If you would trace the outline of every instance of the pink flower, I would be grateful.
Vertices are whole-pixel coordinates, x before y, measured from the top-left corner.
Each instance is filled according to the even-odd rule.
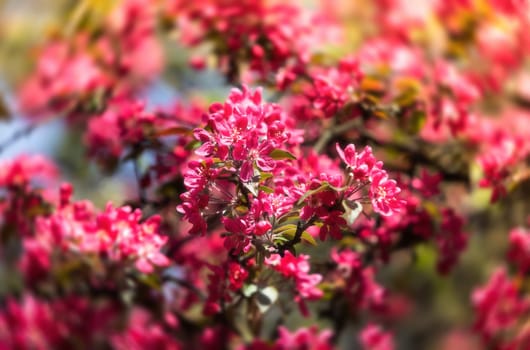
[[[495,271],[486,285],[482,287],[475,289],[472,295],[472,302],[475,309],[476,318],[475,323],[475,329],[478,330],[486,341],[490,341],[499,334],[508,330],[514,326],[522,319],[528,319],[530,308],[530,300],[519,295],[518,289],[515,283],[508,278],[504,269],[500,268]]]
[[[253,232],[255,226],[246,218],[233,218],[223,217],[222,221],[226,230],[228,231],[227,236],[225,240],[225,246],[229,251],[233,251],[234,254],[239,254],[242,252],[248,252],[250,248],[250,236]]]
[[[129,317],[127,327],[124,331],[113,335],[110,340],[113,348],[117,350],[137,350],[150,348],[164,350],[176,350],[183,349],[172,335],[164,329],[164,325],[152,320],[150,314],[146,311],[138,308],[134,308]]]
[[[359,181],[366,181],[374,169],[381,169],[382,165],[382,162],[376,160],[374,155],[373,155],[371,147],[367,146],[359,153],[356,152],[355,145],[349,144],[343,151],[337,142],[336,149],[340,158],[346,163],[348,172],[351,172],[353,179]]]
[[[306,328],[302,327],[293,332],[284,327],[279,327],[279,337],[273,349],[274,350],[331,350],[334,348],[331,343],[332,332],[329,330],[324,330],[319,332],[316,326]]]
[[[316,287],[322,279],[322,276],[318,274],[309,274],[310,267],[309,262],[309,256],[301,254],[297,257],[287,250],[282,258],[279,254],[273,254],[269,257],[265,259],[265,264],[271,267],[275,270],[279,272],[285,277],[294,281],[295,285],[294,289],[296,293],[295,300],[298,302],[303,313],[307,315],[307,310],[304,301],[307,300],[316,300],[322,297],[324,293]]]
[[[272,143],[265,141],[258,145],[256,145],[257,141],[257,135],[256,138],[251,138],[246,145],[236,144],[233,151],[233,159],[243,161],[240,171],[240,177],[243,182],[249,182],[254,175],[254,163],[261,171],[269,172],[275,168],[275,161],[269,156],[273,149]]]
[[[331,255],[332,260],[337,264],[337,269],[342,276],[349,278],[353,274],[362,269],[362,263],[361,256],[357,253],[353,251],[349,250],[344,250],[339,252],[336,248],[333,248]]]
[[[299,72],[309,60],[314,49],[324,42],[334,42],[338,41],[337,28],[331,20],[321,15],[310,13],[294,3],[272,3],[261,0],[224,1],[206,0],[199,4],[185,1],[173,1],[168,11],[175,16],[181,32],[181,39],[185,45],[194,46],[208,42],[212,46],[220,70],[233,80],[245,75],[241,71],[244,65],[258,78],[265,79],[282,69]]]
[[[159,234],[160,216],[152,216],[141,223],[142,214],[139,209],[133,210],[128,206],[115,208],[109,203],[103,212],[97,213],[89,201],[66,204],[48,217],[39,217],[36,224],[36,234],[34,239],[24,244],[33,253],[27,257],[31,260],[23,260],[23,266],[29,272],[42,266],[50,266],[49,262],[43,265],[42,254],[37,252],[45,251],[50,254],[55,251],[62,255],[73,257],[80,253],[84,255],[98,257],[104,261],[115,264],[126,263],[133,263],[139,271],[146,273],[152,272],[155,266],[169,266],[169,260],[160,250],[168,238]]]
[[[392,350],[395,348],[394,345],[393,335],[389,332],[384,332],[379,325],[372,324],[368,324],[361,332],[360,336],[360,340],[362,344],[364,350]]]
[[[324,111],[324,116],[329,118],[333,116],[349,102],[353,100],[354,94],[358,89],[363,76],[358,60],[352,57],[348,57],[341,60],[337,67],[332,67],[324,69],[318,69],[311,73],[313,84],[305,93],[311,102],[313,108],[320,111]]]
[[[243,268],[239,263],[231,262],[228,264],[228,268],[229,288],[233,291],[237,291],[242,288],[245,281],[249,275],[248,271]]]
[[[530,235],[528,231],[522,228],[516,228],[511,230],[509,237],[509,246],[508,257],[517,267],[522,273],[527,273],[530,269]]]
[[[111,304],[104,302],[90,304],[89,300],[72,296],[63,299],[49,300],[40,300],[30,295],[26,294],[19,300],[8,298],[0,313],[0,349],[70,349],[82,344],[88,348],[99,348],[103,346],[102,339],[108,338],[112,332],[112,325],[115,324],[116,310]]]
[[[389,216],[398,211],[404,206],[406,202],[398,198],[398,194],[402,191],[397,185],[396,181],[389,179],[386,171],[377,169],[371,173],[371,179],[370,196],[374,210],[379,213],[385,216]]]
[[[467,246],[468,236],[463,230],[464,226],[464,221],[462,217],[454,212],[452,209],[444,208],[442,211],[442,222],[440,228],[440,232],[436,239],[437,244],[440,251],[437,266],[438,270],[442,273],[448,273],[451,268],[457,263],[459,256]]]
[[[420,176],[413,179],[412,182],[412,186],[422,194],[425,198],[429,198],[439,194],[440,190],[439,189],[439,185],[442,179],[442,175],[438,173],[433,174],[429,174],[426,169],[422,169]]]
[[[2,161],[0,165],[0,187],[16,187],[24,189],[32,182],[42,185],[50,184],[51,181],[56,180],[59,174],[57,167],[49,160],[40,155],[21,155],[12,160]]]

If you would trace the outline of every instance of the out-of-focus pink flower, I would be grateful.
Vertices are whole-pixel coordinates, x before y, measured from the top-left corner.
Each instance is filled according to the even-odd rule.
[[[483,336],[486,341],[490,341],[500,333],[512,328],[522,317],[527,317],[530,310],[530,300],[519,295],[518,289],[513,281],[509,279],[504,269],[500,268],[494,272],[486,285],[482,287],[475,289],[472,295],[472,302],[475,309],[476,318],[475,323],[475,329]]]
[[[40,180],[44,182],[39,185],[47,185],[49,182],[57,179],[59,173],[57,168],[51,161],[40,155],[22,155],[14,159],[5,161],[0,164],[0,187],[11,187],[26,188],[31,182],[36,181],[38,185]]]
[[[368,324],[361,332],[360,337],[359,337],[362,344],[364,350],[394,350],[394,342],[392,333],[384,331],[380,326],[373,324]]]
[[[276,350],[331,350],[334,348],[331,343],[332,332],[329,330],[324,330],[319,332],[317,328],[315,326],[307,328],[300,328],[293,332],[284,327],[279,327],[279,337],[273,349]]]
[[[122,332],[111,336],[110,342],[115,350],[138,350],[147,349],[174,350],[182,349],[180,345],[175,338],[164,329],[163,325],[152,320],[148,312],[142,309],[134,308],[129,316],[127,328]]]
[[[463,230],[464,228],[464,218],[451,209],[445,208],[442,211],[442,220],[439,234],[436,239],[440,252],[439,258],[437,264],[438,270],[442,273],[447,273],[457,262],[460,255],[467,246],[468,236]]]
[[[527,273],[530,269],[530,233],[523,228],[515,228],[510,231],[509,240],[509,245],[508,258],[517,266],[518,270],[523,273]]]
[[[323,293],[317,286],[322,279],[322,276],[318,274],[309,274],[310,269],[309,256],[302,254],[296,257],[290,252],[288,250],[282,258],[279,254],[273,254],[265,260],[265,264],[279,272],[285,277],[294,281],[295,285],[295,299],[299,304],[303,312],[307,313],[304,302],[306,300],[316,300],[322,297]]]
[[[23,245],[28,251],[21,263],[21,265],[27,278],[38,271],[51,266],[52,253],[62,254],[75,256],[80,253],[89,256],[96,256],[110,263],[133,263],[139,271],[146,273],[152,272],[155,266],[165,266],[169,265],[169,260],[160,250],[168,238],[159,234],[160,216],[153,216],[141,223],[142,212],[138,209],[134,210],[127,206],[116,208],[109,203],[103,212],[98,213],[89,201],[83,201],[64,205],[51,215],[37,218],[35,237],[29,239]]]

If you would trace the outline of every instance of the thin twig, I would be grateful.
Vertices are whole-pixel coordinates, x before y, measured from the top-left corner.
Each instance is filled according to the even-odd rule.
[[[142,206],[146,204],[147,200],[145,190],[142,185],[140,174],[138,158],[134,158],[133,160],[132,158],[134,169],[134,171],[137,183],[139,199]]]
[[[335,120],[334,118],[328,128],[326,128],[317,141],[314,147],[314,149],[317,153],[321,153],[332,138],[336,135],[333,130],[333,129],[335,125]]]
[[[29,124],[20,129],[15,132],[6,140],[0,143],[0,154],[4,152],[10,146],[15,143],[23,137],[30,135],[37,127],[40,124]]]
[[[330,141],[335,137],[351,129],[356,126],[359,126],[359,119],[355,118],[347,121],[341,124],[338,124],[333,120],[330,126],[325,130],[317,141],[314,148],[317,153],[321,153]]]
[[[173,282],[179,285],[180,286],[185,288],[191,291],[197,295],[202,301],[206,300],[206,295],[198,288],[192,283],[191,282],[177,277],[171,276],[166,276],[165,275],[164,280]]]
[[[290,250],[291,249],[297,244],[301,242],[302,235],[305,230],[312,225],[316,221],[316,217],[312,216],[307,222],[303,223],[301,222],[303,221],[298,221],[297,226],[297,228],[294,236],[293,239],[286,243],[278,247],[278,253],[282,256],[283,256],[286,250]]]

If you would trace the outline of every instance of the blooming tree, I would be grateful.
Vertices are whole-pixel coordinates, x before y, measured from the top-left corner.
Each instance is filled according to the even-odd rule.
[[[530,349],[530,231],[526,222],[528,193],[530,134],[530,5],[526,0],[360,1],[356,6],[345,0],[323,1],[310,6],[304,2],[264,0],[134,0],[106,1],[84,0],[73,7],[66,26],[40,44],[16,89],[16,109],[29,127],[0,146],[0,153],[51,120],[61,119],[65,132],[75,135],[83,164],[101,177],[133,177],[133,183],[120,198],[97,200],[76,177],[50,159],[35,154],[0,161],[0,277],[7,282],[0,292],[0,349],[238,349],[243,350],[435,348]],[[466,317],[439,316],[429,330],[429,317],[437,312],[422,310],[441,295],[451,295],[449,282],[468,272],[474,275],[464,285],[465,302],[456,305],[457,313],[473,312]],[[176,97],[158,105],[153,96],[160,85],[171,85]],[[483,223],[496,211],[505,225],[498,236]],[[492,256],[476,247],[491,241],[497,248]],[[423,329],[411,320],[418,315],[426,317]]]

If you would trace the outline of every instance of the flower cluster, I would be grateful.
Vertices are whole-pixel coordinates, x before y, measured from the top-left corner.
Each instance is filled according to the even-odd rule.
[[[354,57],[348,57],[343,59],[335,66],[316,69],[310,72],[312,84],[307,86],[304,92],[304,95],[310,103],[303,103],[298,104],[294,103],[293,109],[299,119],[316,118],[332,118],[338,111],[343,109],[347,104],[356,100],[359,90],[363,75],[359,65],[359,61]]]
[[[151,0],[125,0],[113,10],[102,23],[103,30],[95,35],[89,30],[76,32],[73,39],[55,39],[43,47],[34,73],[22,86],[20,93],[20,104],[22,109],[31,116],[41,117],[56,112],[66,113],[73,116],[100,109],[103,97],[113,94],[118,95],[129,92],[152,78],[160,72],[162,65],[162,53],[158,42],[155,38],[155,8]]]
[[[305,349],[326,350],[330,350],[334,349],[330,343],[330,339],[332,335],[331,331],[328,330],[320,331],[314,326],[307,328],[299,328],[296,332],[291,332],[284,327],[279,327],[278,331],[279,335],[275,345],[269,345],[262,341],[258,340],[243,348],[245,350],[299,350]]]
[[[509,247],[508,256],[509,260],[517,266],[518,270],[523,273],[527,273],[530,269],[530,233],[525,229],[521,227],[512,229],[510,232],[509,239],[510,246]]]
[[[341,0],[306,2],[270,0],[142,0],[86,1],[72,5],[72,15],[37,51],[32,74],[22,80],[16,103],[31,124],[0,144],[0,158],[6,148],[53,118],[64,118],[63,128],[70,136],[57,157],[78,192],[92,196],[85,200],[73,200],[73,185],[59,185],[57,166],[39,156],[24,156],[0,162],[0,280],[0,349],[94,348],[109,349],[329,350],[354,345],[362,349],[389,350],[399,347],[436,348],[487,348],[503,350],[530,349],[530,234],[519,216],[527,209],[530,144],[530,80],[528,75],[530,7],[528,0],[360,1]],[[135,187],[113,192],[113,204],[97,209],[108,184],[122,181]],[[476,288],[471,283],[502,258],[508,259],[512,269],[498,268],[483,286]],[[507,255],[497,254],[505,235],[492,232],[512,227]],[[9,119],[10,91],[0,103],[0,119]],[[449,297],[474,289],[472,297],[447,306]],[[475,311],[475,327],[460,328],[469,308]],[[101,166],[82,173],[77,171],[85,159]],[[492,201],[505,197],[492,207],[482,186],[492,190]],[[191,72],[188,62],[194,69],[213,68],[204,73]],[[445,280],[451,271],[458,281]]]
[[[39,185],[44,186],[49,185],[51,181],[55,180],[58,176],[58,171],[55,165],[50,161],[42,156],[38,155],[31,156],[27,155],[23,155],[11,160],[3,161],[0,168],[0,186],[9,190],[14,190],[27,191],[31,189],[32,185]]]
[[[478,3],[471,1],[460,1],[426,2],[418,6],[413,5],[406,1],[377,1],[378,22],[382,24],[379,29],[382,35],[386,37],[391,37],[414,44],[418,43],[415,33],[426,32],[430,41],[436,41],[436,46],[431,48],[440,53],[445,53],[460,58],[462,62],[471,73],[475,82],[479,84],[481,88],[493,91],[500,91],[506,82],[506,77],[522,65],[525,57],[528,53],[528,44],[529,37],[524,28],[528,22],[527,9],[528,3],[524,1],[491,1]]]
[[[308,261],[309,257],[303,254],[295,257],[288,250],[282,258],[279,254],[273,254],[265,260],[265,264],[271,267],[288,279],[292,279],[295,285],[294,289],[296,293],[295,300],[300,306],[303,313],[308,314],[304,302],[306,300],[315,300],[321,298],[324,293],[316,287],[323,277],[318,274],[309,274],[310,266]]]
[[[71,348],[81,342],[89,347],[104,346],[106,337],[110,332],[109,328],[117,310],[113,306],[105,303],[101,305],[91,305],[89,301],[83,298],[71,297],[51,302],[40,300],[30,295],[26,295],[19,301],[12,299],[7,300],[6,308],[0,312],[0,344],[5,349],[34,349]]]
[[[486,342],[494,344],[498,349],[520,348],[524,348],[529,345],[530,335],[527,330],[523,328],[517,331],[517,327],[519,320],[528,318],[530,310],[530,300],[520,295],[515,282],[511,280],[504,269],[498,269],[492,275],[487,285],[477,289],[473,292],[472,299],[476,314],[475,327],[484,338]],[[507,330],[511,330],[514,334],[511,339],[502,336]]]
[[[256,230],[256,234],[266,233],[268,224],[262,217],[268,214],[273,215],[271,203],[267,203],[269,199],[257,185],[265,173],[269,173],[278,169],[281,161],[274,155],[287,156],[291,154],[283,147],[296,144],[295,132],[289,131],[286,117],[277,105],[262,103],[261,90],[249,91],[246,87],[243,91],[233,90],[225,104],[215,104],[210,107],[206,127],[194,130],[194,136],[202,144],[194,152],[204,159],[190,161],[188,165],[189,169],[184,175],[184,182],[188,191],[181,195],[183,202],[177,209],[194,225],[190,232],[205,234],[207,228],[205,214],[209,211],[212,215],[221,210],[228,214],[232,211],[237,212],[239,204],[246,204],[249,210],[246,215],[224,218],[223,223],[228,232],[233,235],[248,235]],[[243,191],[247,197],[248,203],[237,203],[238,197],[234,191]]]
[[[442,220],[440,226],[440,233],[437,237],[436,240],[441,254],[437,266],[439,271],[446,274],[457,262],[459,255],[463,252],[467,245],[468,235],[463,231],[464,223],[462,217],[457,214],[451,209],[444,208],[442,211]]]
[[[131,315],[123,329],[118,306],[108,302],[98,303],[91,303],[88,299],[73,296],[49,302],[34,297],[26,294],[21,300],[17,301],[13,299],[8,300],[5,310],[0,311],[0,345],[6,349],[31,349],[76,348],[81,344],[88,348],[103,348],[110,347],[117,350],[126,349],[142,349],[149,345],[159,349],[176,350],[180,349],[178,342],[171,338],[163,330],[163,325],[153,320],[145,310],[138,308],[131,309]]]
[[[348,145],[343,151],[337,143],[336,148],[340,158],[343,160],[347,167],[348,176],[347,185],[348,187],[343,196],[348,200],[355,202],[364,199],[358,192],[364,186],[368,184],[370,185],[368,196],[372,204],[373,210],[385,216],[389,216],[400,210],[406,202],[398,197],[401,191],[395,180],[390,179],[386,171],[382,169],[383,163],[376,160],[371,148],[367,146],[363,151],[357,153],[354,144]]]
[[[529,116],[527,112],[515,110],[508,110],[498,118],[494,119],[483,118],[475,121],[473,126],[467,133],[470,141],[479,146],[480,152],[476,155],[476,160],[482,169],[483,175],[479,183],[480,187],[491,188],[492,190],[491,201],[494,202],[506,194],[508,187],[518,184],[521,179],[520,173],[523,173],[522,179],[524,179],[524,170],[519,167],[520,162],[526,158],[530,152],[530,145],[527,140],[526,136],[528,131],[528,120]]]
[[[126,329],[112,335],[111,340],[112,347],[117,350],[136,349],[144,349],[149,348],[169,350],[178,350],[182,349],[181,345],[164,330],[164,324],[152,320],[150,314],[145,310],[138,308],[132,310],[129,318],[129,322]]]
[[[174,14],[182,43],[192,46],[209,42],[212,46],[217,59],[217,64],[230,80],[237,79],[243,64],[248,64],[250,71],[258,74],[260,78],[268,79],[282,68],[282,81],[292,81],[291,76],[303,71],[316,47],[327,40],[336,40],[336,30],[331,29],[330,20],[322,16],[311,14],[291,1],[281,3],[261,0],[228,1],[210,0],[199,4],[180,0],[173,0],[169,6],[169,12]],[[195,57],[194,66],[201,66],[199,59]]]
[[[380,327],[374,324],[369,324],[361,331],[360,339],[364,349],[369,350],[392,350],[395,348],[392,334],[388,332],[384,332]]]
[[[116,208],[109,203],[103,212],[98,213],[89,201],[84,201],[69,203],[68,193],[62,195],[63,199],[61,207],[54,213],[46,217],[39,217],[36,221],[35,236],[24,239],[23,244],[25,252],[20,262],[21,268],[29,282],[36,277],[43,277],[55,267],[59,266],[62,259],[56,255],[89,261],[93,258],[101,259],[102,263],[117,264],[132,263],[140,272],[149,273],[153,271],[155,266],[167,266],[170,262],[160,250],[168,238],[159,234],[160,217],[152,216],[144,222],[140,222],[142,215],[141,210],[133,210],[127,206]],[[63,187],[62,192],[71,192],[71,188]]]
[[[384,288],[379,285],[375,279],[375,270],[371,267],[364,267],[361,254],[348,250],[338,251],[334,250],[331,255],[332,261],[336,264],[334,273],[340,277],[335,279],[336,283],[336,289],[344,294],[349,305],[354,312],[362,309],[374,311],[383,310],[386,306],[386,292]]]
[[[87,132],[85,136],[89,156],[97,160],[102,164],[108,164],[106,167],[117,162],[124,152],[124,148],[128,146],[133,147],[152,138],[158,125],[156,117],[154,113],[149,113],[145,111],[144,104],[138,101],[131,101],[127,99],[111,101],[103,114],[90,119]]]
[[[32,156],[22,155],[14,159],[1,162],[0,167],[0,224],[2,235],[6,241],[9,236],[31,236],[33,232],[33,227],[36,216],[49,212],[51,203],[55,203],[56,199],[51,189],[56,185],[56,181],[59,174],[57,167],[49,160],[41,156]]]

